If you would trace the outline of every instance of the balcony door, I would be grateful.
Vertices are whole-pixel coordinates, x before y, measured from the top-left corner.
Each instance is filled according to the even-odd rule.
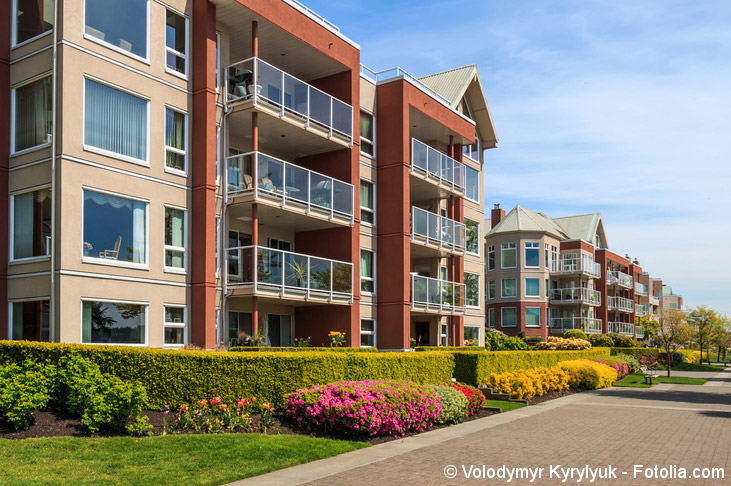
[[[244,261],[244,251],[242,248],[252,244],[251,234],[241,232],[234,230],[229,230],[228,248],[230,248],[228,255],[228,276],[230,281],[237,282],[245,282],[245,277],[249,277],[249,282],[251,279],[251,261]]]
[[[293,346],[294,337],[293,320],[291,315],[268,314],[265,332],[269,340],[270,345],[274,347],[285,346]]]

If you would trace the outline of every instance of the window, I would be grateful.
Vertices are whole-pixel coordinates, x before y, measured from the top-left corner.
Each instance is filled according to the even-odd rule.
[[[551,270],[553,271],[557,271],[558,269],[558,264],[559,256],[558,247],[554,246],[551,246]]]
[[[361,347],[376,347],[376,327],[375,320],[371,319],[361,319],[360,324],[360,343]]]
[[[480,328],[472,326],[464,326],[464,346],[478,346],[480,338]]]
[[[187,146],[186,142],[187,134],[187,116],[183,113],[166,107],[165,128],[165,138],[166,168],[185,174],[187,165],[186,162],[186,156]]]
[[[187,71],[187,19],[184,17],[172,11],[168,10],[166,16],[166,69],[168,72],[179,73],[186,77]]]
[[[373,251],[361,249],[360,266],[361,290],[364,293],[370,294],[374,293],[375,289],[374,283],[375,279],[374,270],[374,253]]]
[[[526,311],[525,320],[525,327],[540,327],[541,317],[541,311],[540,307],[527,307],[525,311]]]
[[[495,268],[495,246],[489,246],[488,248],[488,252],[487,269],[490,270],[494,270]]]
[[[82,249],[84,257],[106,263],[115,264],[123,262],[142,265],[147,263],[147,215],[148,203],[118,196],[89,190],[83,190],[83,242]]]
[[[183,346],[187,343],[186,328],[186,310],[184,306],[178,306],[166,305],[164,308],[164,344],[167,346]]]
[[[130,161],[147,165],[148,153],[148,100],[139,97],[86,78],[85,83],[84,140],[85,149],[93,148],[101,150],[106,154],[119,155]]]
[[[465,305],[468,307],[474,307],[479,308],[480,304],[480,278],[479,274],[464,272],[465,296]]]
[[[221,152],[220,141],[221,129],[220,125],[216,125],[216,186],[220,186],[221,162]]]
[[[525,297],[540,297],[540,278],[525,278]]]
[[[216,276],[220,277],[221,271],[220,250],[221,252],[220,245],[220,239],[221,227],[220,229],[221,218],[216,216],[215,250],[216,272]]]
[[[372,183],[361,179],[360,184],[360,212],[361,222],[370,225],[375,225],[375,185]]]
[[[480,172],[470,167],[465,165],[466,184],[465,189],[465,198],[474,202],[479,203],[479,199],[480,193],[479,189],[480,181]]]
[[[142,345],[146,344],[147,304],[100,301],[82,301],[82,344],[115,344]]]
[[[488,282],[487,297],[489,299],[494,299],[496,296],[496,284],[495,280],[491,280]]]
[[[85,35],[102,42],[110,48],[128,53],[145,61],[148,57],[149,11],[148,0],[127,0],[123,2],[116,0],[85,0]]]
[[[217,30],[216,35],[216,51],[215,55],[216,71],[216,76],[215,81],[216,91],[219,92],[220,84],[220,54],[221,34]]]
[[[284,346],[293,346],[294,342],[294,326],[292,320],[292,316],[288,315],[268,314],[267,321],[262,322],[262,330],[266,337],[265,344],[271,346],[275,347]]]
[[[13,3],[13,18],[15,18],[15,22],[13,26],[13,45],[16,45],[36,37],[52,29],[54,20],[54,0],[15,0]]]
[[[495,327],[495,309],[490,307],[487,311],[487,323],[488,327],[493,328]]]
[[[510,242],[506,243],[501,243],[501,268],[505,269],[508,268],[517,268],[517,246],[515,242]]]
[[[466,251],[471,254],[480,255],[480,226],[478,222],[465,218],[466,242]]]
[[[678,309],[678,304],[676,303],[669,303],[668,305],[670,309]]]
[[[476,129],[475,139],[475,143],[467,145],[463,145],[463,155],[468,157],[477,162],[479,162],[480,145],[480,141],[479,134]],[[463,106],[463,113],[470,118],[474,120],[474,119],[465,98],[462,102]]]
[[[545,243],[544,248],[544,265],[547,270],[549,267],[549,260],[550,262],[549,253],[549,249],[550,245],[547,243]]]
[[[525,263],[525,267],[529,267],[536,268],[540,267],[540,253],[539,249],[540,247],[538,242],[524,242]]]
[[[267,241],[269,248],[278,250],[283,251],[292,251],[292,242],[275,238],[268,238]]]
[[[171,269],[185,269],[186,225],[186,211],[169,207],[165,207],[164,221],[165,229],[164,240],[165,264],[166,270]]]
[[[502,307],[501,310],[501,327],[513,327],[517,326],[517,313],[515,307]]]
[[[375,156],[375,149],[374,145],[375,137],[375,129],[374,116],[362,110],[360,112],[360,152],[371,157]]]
[[[10,339],[15,340],[44,341],[49,341],[49,300],[32,300],[34,301],[10,302]]]
[[[513,279],[502,279],[502,294],[501,294],[503,298],[508,297],[517,297],[516,288],[516,279],[512,278]]]
[[[18,152],[51,143],[52,123],[52,108],[51,104],[52,86],[52,76],[45,76],[12,89],[12,124],[13,130],[11,138],[11,153]]]
[[[51,255],[51,192],[50,187],[11,196],[11,211],[12,217],[11,224],[12,240],[10,258],[14,260]]]
[[[244,312],[228,311],[228,337],[229,345],[233,346],[240,345],[244,345],[244,341],[247,336],[251,337],[253,333],[252,320],[252,314],[248,312]]]
[[[440,323],[440,337],[439,341],[441,346],[448,346],[448,325],[446,324]]]

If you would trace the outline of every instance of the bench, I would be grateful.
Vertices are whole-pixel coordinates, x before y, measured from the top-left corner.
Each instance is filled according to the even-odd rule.
[[[656,370],[650,369],[646,367],[640,367],[640,371],[643,375],[645,380],[645,384],[653,385],[652,384],[652,379],[654,378],[658,378],[660,375],[658,371]]]

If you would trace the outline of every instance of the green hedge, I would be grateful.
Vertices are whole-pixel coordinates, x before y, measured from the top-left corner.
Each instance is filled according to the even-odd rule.
[[[413,349],[417,352],[434,351],[446,352],[445,351],[451,352],[460,351],[472,352],[479,351],[486,351],[485,346],[464,346],[460,347],[440,346],[418,346]]]
[[[363,352],[378,353],[378,348],[365,348],[343,347],[277,347],[255,346],[239,346],[229,348],[229,352],[309,352],[313,351],[334,352]]]
[[[622,348],[612,347],[611,350],[611,355],[624,354],[629,354],[639,358],[642,354],[649,355],[655,355],[664,354],[665,350],[662,348],[641,348],[637,347],[629,348]],[[690,356],[693,352],[697,352],[699,350],[679,349],[677,351],[686,355],[686,356]],[[703,354],[703,359],[706,360],[707,358],[707,353],[705,350]]]
[[[593,348],[588,350],[574,351],[491,351],[483,353],[465,352],[454,352],[455,366],[454,376],[458,381],[473,385],[477,385],[483,382],[492,373],[498,373],[543,367],[551,367],[562,361],[584,358],[589,359],[597,359],[610,356],[610,348]]]

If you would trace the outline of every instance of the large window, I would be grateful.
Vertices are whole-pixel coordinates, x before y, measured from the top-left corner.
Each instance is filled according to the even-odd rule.
[[[49,188],[36,190],[11,196],[12,232],[11,259],[13,260],[51,255],[51,192]]]
[[[495,308],[488,308],[487,311],[487,323],[488,327],[492,328],[495,327]]]
[[[375,292],[375,274],[374,269],[375,259],[373,251],[361,249],[360,266],[361,292],[371,294]]]
[[[114,49],[129,53],[139,58],[147,60],[148,56],[149,10],[147,0],[126,0],[122,3],[118,0],[85,0],[85,34],[101,42]]]
[[[525,318],[525,327],[540,327],[541,311],[540,307],[527,307],[525,310],[526,313]]]
[[[142,98],[89,79],[85,79],[85,113],[84,140],[85,148],[94,148],[102,151],[107,154],[119,155],[137,162],[147,164],[148,154],[148,101]]]
[[[510,242],[506,243],[501,243],[501,268],[505,269],[508,268],[517,268],[517,247],[515,242]]]
[[[525,267],[539,268],[540,264],[540,246],[539,242],[524,242]]]
[[[375,320],[371,319],[361,319],[360,324],[360,343],[361,347],[376,347],[376,325]]]
[[[504,298],[509,297],[517,297],[516,286],[516,279],[511,278],[509,279],[502,279],[502,292],[501,296]]]
[[[494,270],[495,268],[495,257],[496,259],[495,252],[495,246],[490,246],[488,247],[487,258],[487,270]]]
[[[480,181],[480,172],[470,167],[465,165],[466,184],[465,189],[465,198],[474,202],[479,203],[479,197],[480,193],[479,189]]]
[[[293,346],[294,342],[294,326],[292,316],[288,315],[271,314],[267,314],[267,320],[262,323],[262,331],[265,335],[265,344],[276,347],[283,346]]]
[[[167,346],[183,346],[187,343],[186,328],[186,308],[182,306],[165,305],[164,308],[164,344]]]
[[[129,264],[147,264],[147,215],[148,203],[113,195],[87,190],[83,190],[83,244],[82,250],[85,258],[93,258],[100,262],[111,263],[125,262]]]
[[[186,211],[174,208],[165,207],[164,222],[165,229],[164,238],[165,264],[166,269],[185,269],[186,225]]]
[[[170,108],[166,108],[165,127],[166,168],[186,174],[186,158],[187,146],[186,142],[187,134],[187,117],[185,114]]]
[[[228,338],[230,346],[245,345],[247,337],[251,337],[253,333],[252,318],[252,314],[249,312],[244,312],[228,311]]]
[[[465,218],[466,238],[466,251],[471,254],[480,255],[480,226],[478,222]]]
[[[360,112],[360,152],[372,157],[375,155],[375,129],[374,116],[362,110]]]
[[[186,18],[172,11],[168,10],[166,14],[166,68],[169,72],[178,73],[184,76],[187,74],[187,22]]]
[[[490,299],[494,299],[496,296],[496,284],[495,280],[491,280],[488,282],[487,293],[487,298]]]
[[[540,278],[525,278],[525,297],[540,297]]]
[[[480,278],[479,274],[464,272],[465,296],[465,305],[468,307],[474,307],[479,308],[480,304]]]
[[[53,28],[54,16],[54,0],[15,0],[13,3],[13,14],[15,19],[13,45],[16,45],[36,37],[45,32],[49,31]]]
[[[513,327],[517,326],[517,313],[515,307],[502,307],[501,310],[501,327]]]
[[[33,300],[35,301],[10,302],[10,339],[15,340],[49,341],[49,300]]]
[[[11,152],[17,152],[50,143],[52,131],[52,108],[51,104],[52,84],[52,76],[46,76],[16,87],[12,91],[12,101],[13,113],[12,122],[13,132],[11,138]]]
[[[464,346],[479,346],[480,331],[480,327],[470,326],[464,326]]]
[[[146,344],[147,305],[136,303],[130,303],[99,301],[82,301],[82,344],[118,344],[141,345]]]
[[[372,183],[361,179],[360,184],[360,206],[361,222],[370,225],[375,225],[375,185]]]

